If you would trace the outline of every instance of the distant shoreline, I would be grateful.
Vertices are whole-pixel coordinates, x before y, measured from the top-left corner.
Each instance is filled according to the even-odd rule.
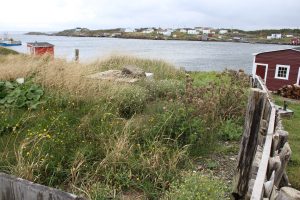
[[[216,39],[212,38],[207,40],[203,40],[195,38],[183,39],[184,38],[160,37],[155,38],[146,36],[144,37],[126,36],[118,35],[111,37],[113,36],[103,36],[83,35],[63,35],[55,33],[51,34],[40,32],[29,32],[24,34],[25,35],[38,35],[53,36],[76,37],[82,37],[101,38],[108,38],[127,39],[147,40],[157,40],[164,41],[162,40],[177,41],[193,41],[212,42],[221,42],[240,43],[259,44],[281,45],[286,45],[297,46],[290,43],[284,42],[276,42],[272,41],[268,42],[262,41],[256,40],[258,41],[244,41],[228,40]]]

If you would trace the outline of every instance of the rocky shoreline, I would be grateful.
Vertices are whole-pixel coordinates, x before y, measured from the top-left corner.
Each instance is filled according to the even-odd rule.
[[[75,29],[69,29],[54,33],[36,32],[29,32],[25,35],[37,35],[56,36],[79,37],[105,37],[110,38],[133,39],[158,40],[196,41],[229,42],[266,44],[291,45],[291,39],[287,38],[277,39],[268,40],[249,31],[249,32],[239,30],[232,33],[224,34],[185,34],[181,33],[180,30],[176,30],[168,35],[165,34],[158,29],[150,33],[145,33],[144,29],[141,29],[135,32],[125,32],[124,29],[119,28],[115,29],[97,30],[90,30],[86,28],[77,28]]]

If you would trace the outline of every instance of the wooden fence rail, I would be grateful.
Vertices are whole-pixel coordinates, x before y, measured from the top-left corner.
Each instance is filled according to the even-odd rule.
[[[288,162],[291,156],[291,150],[287,141],[288,132],[284,131],[281,120],[274,103],[273,103],[268,90],[260,77],[255,76],[252,81],[253,88],[251,90],[248,101],[248,106],[245,120],[244,131],[240,146],[240,150],[238,158],[238,164],[236,169],[236,173],[234,177],[234,184],[233,195],[236,200],[241,199],[261,200],[262,199],[278,200],[289,199],[300,199],[299,191],[286,186],[290,186],[285,170]]]
[[[85,200],[85,199],[69,193],[61,191],[57,189],[37,184],[34,183],[14,176],[3,173],[0,173],[0,200]]]

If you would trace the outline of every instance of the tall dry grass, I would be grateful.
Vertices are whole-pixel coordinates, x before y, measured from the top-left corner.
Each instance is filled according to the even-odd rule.
[[[140,59],[128,56],[115,56],[109,57],[103,60],[98,60],[92,63],[88,63],[68,62],[62,59],[54,59],[49,56],[35,57],[24,55],[11,55],[7,56],[0,57],[0,80],[14,80],[23,76],[26,79],[32,79],[47,89],[55,89],[55,92],[59,92],[68,93],[72,96],[84,98],[104,96],[108,97],[113,95],[117,91],[128,86],[128,84],[122,83],[116,83],[105,81],[90,80],[85,76],[95,73],[112,69],[121,69],[125,66],[130,65],[135,65],[143,69],[148,72],[153,72],[156,79],[182,78],[184,77],[184,73],[173,66],[163,61]]]

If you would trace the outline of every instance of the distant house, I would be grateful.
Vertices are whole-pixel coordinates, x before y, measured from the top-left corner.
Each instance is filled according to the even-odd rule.
[[[264,81],[269,90],[273,91],[277,90],[283,86],[286,85],[296,84],[300,85],[300,48],[295,48],[293,49],[287,49],[258,53],[254,55],[252,74],[260,76]]]
[[[219,34],[227,34],[228,32],[228,30],[219,30]]]
[[[295,37],[293,35],[289,34],[290,35],[285,35],[285,37],[290,38]]]
[[[124,32],[129,33],[136,32],[136,29],[132,28],[125,28]]]
[[[203,30],[203,28],[201,27],[195,27],[195,30],[199,31],[197,32],[202,32]]]
[[[154,29],[152,28],[148,28],[148,29],[141,31],[145,34],[149,34],[154,32]]]
[[[169,36],[167,37],[171,36],[171,35],[173,31],[174,30],[168,29],[161,29],[163,30],[159,30],[158,33],[164,35],[165,36]]]
[[[83,29],[80,27],[76,27],[75,31],[78,32],[79,32]]]
[[[267,36],[267,39],[270,39],[268,40],[273,39],[281,39],[282,38],[282,34],[274,33],[276,34],[271,34],[271,36]]]
[[[187,30],[185,29],[180,29],[179,31],[182,33],[187,33]]]
[[[203,29],[202,32],[203,34],[207,34],[211,33],[211,30],[207,28]]]
[[[200,34],[199,33],[197,30],[193,29],[189,29],[188,31],[187,29],[187,34],[194,35]]]
[[[27,46],[28,50],[31,55],[41,55],[48,54],[54,56],[54,45],[46,42],[36,42],[32,43],[27,43]]]

